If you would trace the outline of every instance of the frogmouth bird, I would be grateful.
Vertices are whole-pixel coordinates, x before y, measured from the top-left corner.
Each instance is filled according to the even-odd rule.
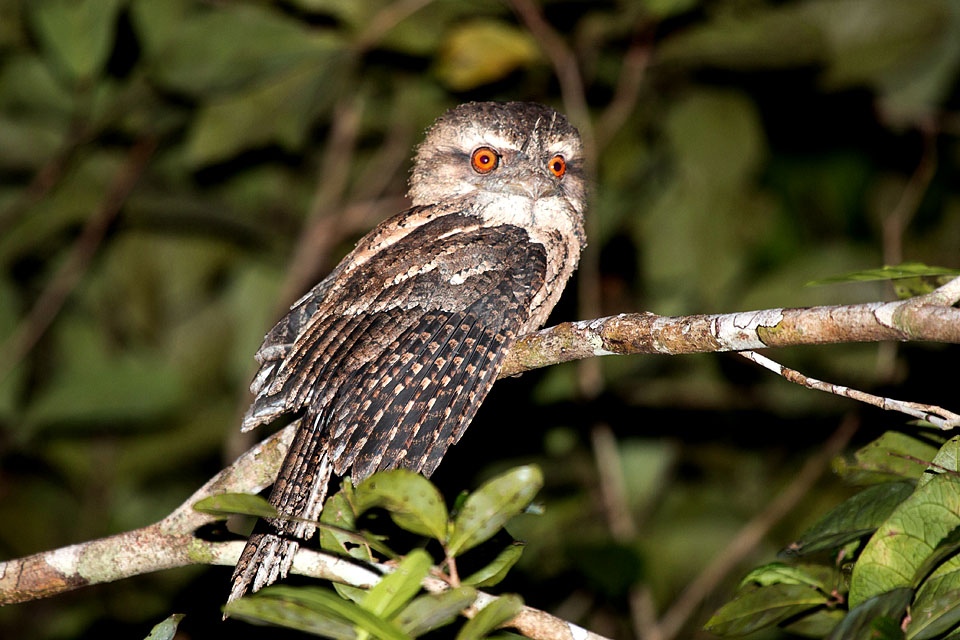
[[[241,424],[244,432],[288,413],[303,415],[268,500],[285,518],[260,521],[247,542],[233,575],[232,600],[287,576],[300,543],[313,535],[331,476],[349,474],[358,482],[376,471],[402,467],[431,475],[449,447],[462,436],[497,377],[504,357],[518,336],[542,327],[574,270],[585,242],[583,218],[586,196],[582,146],[577,130],[560,113],[536,103],[466,103],[442,115],[429,129],[416,151],[409,187],[412,207],[386,220],[364,237],[332,272],[292,306],[289,312],[269,331],[256,355],[260,367],[250,387],[255,397]]]

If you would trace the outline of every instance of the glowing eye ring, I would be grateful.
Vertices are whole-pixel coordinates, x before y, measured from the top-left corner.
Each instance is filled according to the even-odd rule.
[[[550,173],[556,178],[562,178],[566,172],[567,166],[565,159],[562,155],[558,154],[551,158],[547,164],[547,167]]]
[[[471,166],[477,173],[486,174],[496,169],[499,165],[500,157],[496,150],[490,147],[484,146],[478,148],[471,153]]]

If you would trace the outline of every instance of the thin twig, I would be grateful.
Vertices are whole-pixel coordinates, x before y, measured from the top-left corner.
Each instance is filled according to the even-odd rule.
[[[620,73],[612,98],[598,119],[596,133],[598,152],[602,152],[634,111],[652,53],[652,37],[637,36],[633,41],[624,56]]]
[[[591,439],[602,497],[603,508],[611,534],[615,540],[623,542],[631,540],[636,536],[636,526],[632,519],[628,504],[622,463],[615,436],[608,424],[598,422],[591,430]]]
[[[782,365],[753,351],[741,351],[739,355],[781,376],[787,380],[809,388],[856,400],[886,410],[896,411],[929,422],[942,429],[951,429],[960,427],[960,415],[937,406],[882,397],[840,385],[826,382],[807,376],[795,370]]]
[[[369,20],[363,31],[356,40],[355,46],[358,51],[363,52],[373,47],[383,39],[395,26],[414,13],[432,3],[433,0],[399,0],[382,9]]]
[[[71,126],[65,140],[58,149],[36,172],[30,182],[21,194],[6,208],[0,211],[0,234],[2,234],[35,204],[44,198],[61,180],[76,154],[77,149],[84,143],[92,137],[92,132],[78,121],[74,121]]]
[[[588,109],[584,85],[576,56],[560,36],[548,23],[535,3],[531,0],[510,0],[514,10],[550,61],[559,83],[565,111],[580,130],[586,157],[592,161],[596,158],[595,138]]]
[[[304,230],[293,253],[280,294],[278,310],[285,310],[288,305],[302,294],[317,278],[317,273],[326,261],[338,237],[336,233],[331,234],[325,223],[342,204],[356,143],[363,104],[359,96],[355,93],[341,98],[334,108],[329,135],[317,176],[317,186],[314,192],[313,201]]]
[[[628,544],[636,538],[637,527],[630,510],[623,465],[615,436],[608,424],[598,422],[591,430],[591,441],[596,461],[596,466],[604,511],[612,538],[619,543]],[[647,632],[655,618],[655,613],[649,587],[643,584],[633,584],[629,590],[628,605],[636,637],[646,640],[659,640],[658,635]]]

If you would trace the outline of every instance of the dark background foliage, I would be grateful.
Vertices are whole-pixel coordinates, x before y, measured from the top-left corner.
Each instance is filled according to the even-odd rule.
[[[12,558],[142,526],[165,515],[252,442],[236,433],[258,342],[274,320],[378,221],[401,209],[410,155],[425,126],[451,105],[474,99],[537,100],[567,111],[590,138],[596,157],[589,254],[553,318],[557,321],[644,310],[675,315],[874,300],[893,295],[884,283],[807,287],[810,280],[907,260],[960,268],[959,118],[960,7],[954,0],[657,0],[516,2],[297,0],[282,2],[203,2],[195,0],[0,0],[0,556]],[[522,517],[510,530],[528,541],[524,559],[502,588],[522,593],[528,603],[620,639],[684,601],[684,590],[785,487],[846,415],[859,419],[858,442],[904,425],[904,419],[796,387],[730,355],[613,358],[552,368],[499,383],[462,441],[433,477],[450,499],[507,465],[534,460],[545,470],[544,515]],[[43,638],[142,637],[169,612],[184,612],[181,637],[247,636],[259,630],[219,619],[230,569],[193,566],[0,610],[0,636]],[[956,406],[955,346],[842,345],[770,354],[808,374],[900,398]],[[736,568],[711,585],[705,601],[682,618],[683,637],[707,637],[698,629],[750,565],[765,561],[850,490],[827,472]],[[557,45],[576,56],[559,61]]]

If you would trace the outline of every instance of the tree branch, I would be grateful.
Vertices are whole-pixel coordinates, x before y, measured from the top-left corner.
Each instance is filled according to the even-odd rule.
[[[214,477],[163,520],[147,527],[18,559],[0,563],[0,605],[19,603],[54,595],[85,586],[113,581],[155,571],[197,564],[233,566],[237,563],[245,541],[212,542],[194,536],[197,529],[218,519],[192,509],[195,503],[208,496],[230,492],[257,493],[273,482],[296,428],[295,422],[259,443]],[[296,555],[292,569],[293,573],[332,581],[360,588],[372,588],[393,568],[378,563],[366,566],[335,556],[302,547]],[[602,637],[540,610],[525,606],[509,625],[533,640],[607,640]],[[495,600],[495,596],[480,591],[477,598],[465,615],[472,616]],[[424,583],[426,590],[436,592],[449,588],[448,583],[429,577]]]
[[[194,536],[196,530],[218,519],[212,516],[195,511],[192,505],[203,498],[221,493],[236,492],[257,493],[273,483],[294,431],[295,423],[253,447],[215,476],[163,520],[143,528],[22,558],[0,563],[0,605],[12,604],[50,596],[84,586],[107,582],[155,571],[194,564],[235,564],[241,545],[228,543],[210,543]]]
[[[747,350],[804,345],[891,341],[924,341],[959,344],[960,340],[960,310],[951,306],[960,296],[960,277],[930,294],[901,301],[804,308],[783,308],[722,314],[667,317],[650,313],[624,314],[597,319],[560,324],[520,338],[505,360],[501,376],[510,376],[545,366],[602,355],[657,354],[673,355]]]
[[[960,309],[952,307],[960,297],[960,277],[931,293],[903,301],[797,309],[775,309],[728,314],[664,317],[653,314],[625,314],[601,319],[562,324],[521,338],[508,356],[501,376],[509,376],[551,364],[600,355],[653,353],[672,354],[751,350],[761,348],[817,344],[895,340],[960,343]],[[295,422],[249,450],[215,476],[166,518],[150,526],[117,535],[0,563],[0,606],[49,596],[80,587],[190,564],[234,565],[243,542],[208,542],[195,536],[196,529],[216,521],[215,517],[195,512],[191,506],[204,497],[227,492],[257,493],[273,482],[296,426]],[[378,580],[383,567],[366,568],[326,554],[302,550],[295,559],[294,572],[365,587]],[[527,609],[512,624],[532,638],[598,637],[538,610]],[[923,407],[925,411],[955,416],[935,407]],[[536,628],[552,628],[551,634],[537,635]]]

